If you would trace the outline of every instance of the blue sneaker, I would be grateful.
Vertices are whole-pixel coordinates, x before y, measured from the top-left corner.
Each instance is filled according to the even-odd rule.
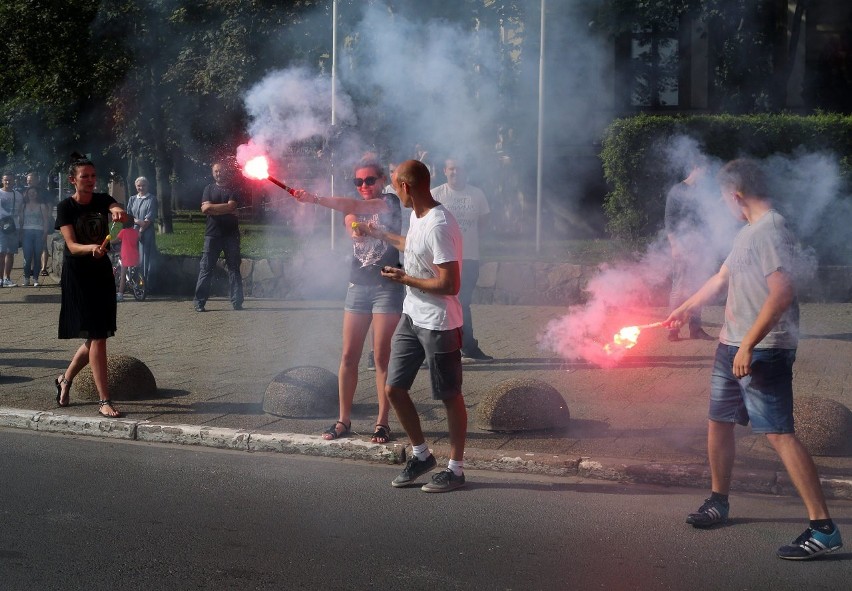
[[[834,531],[829,534],[810,528],[807,529],[789,545],[781,546],[776,553],[779,558],[791,560],[806,560],[813,559],[836,550],[843,546],[842,539],[838,528],[835,526]]]
[[[727,521],[729,512],[729,504],[707,498],[700,508],[694,513],[689,514],[685,522],[697,528],[708,528],[717,525],[723,524]]]

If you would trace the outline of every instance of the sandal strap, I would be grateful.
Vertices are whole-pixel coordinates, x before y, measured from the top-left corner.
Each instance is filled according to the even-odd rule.
[[[389,425],[377,424],[375,426],[376,428],[372,436],[373,439],[381,438],[389,441],[391,432]]]
[[[72,380],[68,380],[65,376],[64,373],[60,379],[58,379],[58,384],[63,385],[67,385],[70,387],[72,384]]]
[[[349,433],[351,426],[351,421],[349,425],[341,421],[337,421],[322,433],[326,434],[331,435],[333,440],[334,439],[341,437]],[[342,431],[338,432],[336,428],[338,424],[343,426],[344,428]]]
[[[109,399],[99,400],[99,406],[101,407],[109,405],[112,405],[112,401]]]

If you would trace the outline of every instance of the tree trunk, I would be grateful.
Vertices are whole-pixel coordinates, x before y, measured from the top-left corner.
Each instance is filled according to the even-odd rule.
[[[158,216],[158,229],[160,233],[169,234],[173,232],[173,225],[172,194],[170,178],[173,167],[172,159],[167,150],[158,145],[156,151],[154,167],[155,169],[157,193],[159,207]]]

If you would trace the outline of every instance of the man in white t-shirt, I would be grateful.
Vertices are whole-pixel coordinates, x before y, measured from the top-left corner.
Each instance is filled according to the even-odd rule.
[[[366,224],[359,224],[358,230],[386,241],[405,253],[405,269],[387,266],[382,269],[382,277],[403,284],[406,289],[402,316],[393,336],[385,390],[397,416],[413,447],[413,453],[401,474],[392,481],[393,487],[407,487],[436,466],[436,459],[429,451],[417,410],[408,392],[424,359],[428,362],[433,398],[443,401],[446,410],[450,444],[450,459],[447,469],[437,473],[421,489],[426,492],[446,492],[464,486],[463,458],[467,426],[467,413],[462,392],[461,344],[462,310],[458,297],[462,268],[462,235],[458,224],[450,212],[433,198],[430,192],[430,176],[427,166],[416,160],[408,160],[397,167],[392,177],[396,193],[404,206],[412,209],[408,234],[403,236],[390,233]]]
[[[462,361],[466,363],[471,362],[490,362],[494,358],[481,351],[473,332],[471,308],[473,293],[479,277],[479,245],[481,232],[490,210],[485,194],[481,189],[467,183],[466,171],[458,158],[449,158],[445,160],[444,173],[448,181],[432,190],[433,197],[450,211],[457,220],[463,235],[463,271],[459,296],[463,311],[463,328]]]

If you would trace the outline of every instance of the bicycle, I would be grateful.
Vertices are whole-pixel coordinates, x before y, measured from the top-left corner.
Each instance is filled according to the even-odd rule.
[[[144,301],[146,297],[146,280],[142,272],[136,266],[124,268],[125,276],[125,290],[129,287],[135,300],[140,301]],[[113,262],[113,273],[115,282],[116,292],[117,294],[120,285],[121,273],[122,268],[120,254],[116,252],[110,254]]]

